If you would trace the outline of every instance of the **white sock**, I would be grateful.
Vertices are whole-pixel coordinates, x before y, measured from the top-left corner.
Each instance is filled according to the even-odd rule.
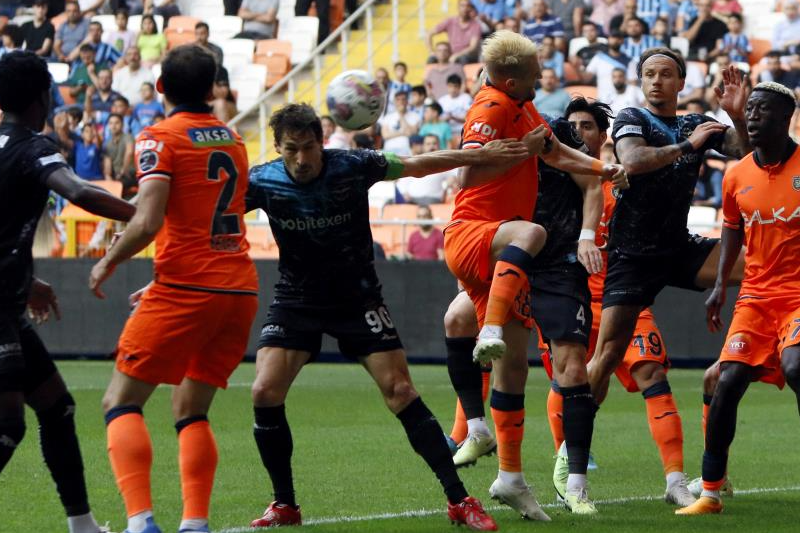
[[[472,435],[478,433],[486,435],[490,435],[490,431],[486,422],[485,417],[478,417],[471,419],[467,420],[468,430],[468,435]]]
[[[720,492],[718,491],[712,491],[704,489],[703,489],[701,493],[701,497],[707,497],[712,498],[716,500],[720,500]]]
[[[503,327],[498,325],[491,325],[485,324],[482,328],[479,334],[479,339],[485,339],[489,338],[496,339],[502,339],[503,335]]]
[[[129,517],[128,516],[128,521],[127,530],[131,533],[140,533],[144,531],[147,526],[147,519],[153,517],[152,511],[148,510],[149,511],[144,511]]]
[[[567,493],[579,493],[586,488],[587,484],[587,478],[586,474],[575,474],[571,473],[568,475],[567,486]]]
[[[91,512],[81,515],[67,517],[69,533],[99,533],[99,527],[94,518]]]
[[[685,474],[682,472],[671,472],[666,475],[666,479],[667,487],[670,487],[677,484],[683,480],[685,480]]]
[[[183,519],[180,524],[179,531],[199,531],[208,525],[208,520],[203,518],[196,518],[192,519]]]
[[[527,487],[524,476],[523,476],[522,472],[510,472],[499,470],[498,473],[498,478],[504,483],[516,487]]]

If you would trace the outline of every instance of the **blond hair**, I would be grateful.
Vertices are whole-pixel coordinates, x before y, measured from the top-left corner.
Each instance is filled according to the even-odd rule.
[[[528,72],[530,58],[538,58],[536,45],[530,40],[519,34],[509,30],[499,30],[485,40],[482,49],[482,57],[490,77],[494,81],[511,78],[522,78],[532,74]]]

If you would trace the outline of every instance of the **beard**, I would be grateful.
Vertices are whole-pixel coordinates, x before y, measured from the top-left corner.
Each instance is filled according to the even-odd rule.
[[[615,89],[619,92],[624,92],[625,86],[626,86],[625,82],[621,82],[619,83],[615,83],[613,84]]]

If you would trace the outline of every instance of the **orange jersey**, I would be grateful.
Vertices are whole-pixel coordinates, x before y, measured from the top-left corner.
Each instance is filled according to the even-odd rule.
[[[793,153],[780,164],[762,167],[755,161],[754,153],[750,153],[727,171],[723,183],[723,204],[724,226],[731,229],[744,229],[746,250],[744,278],[741,285],[740,296],[777,296],[800,292],[800,198],[800,148],[793,144]]]
[[[145,128],[137,138],[135,156],[138,181],[163,180],[171,185],[164,224],[156,239],[155,278],[160,283],[217,291],[258,293],[258,280],[254,265],[248,254],[249,245],[245,237],[246,228],[244,223],[245,195],[248,185],[248,161],[245,147],[240,137],[206,110],[186,110],[179,108],[170,117],[158,124]]]
[[[609,238],[609,228],[611,219],[616,203],[616,199],[613,194],[613,186],[611,182],[602,182],[602,186],[604,202],[603,211],[596,233],[595,243],[603,252],[603,267],[601,271],[589,277],[589,286],[593,301],[602,301],[603,289],[607,271],[607,253],[605,253]]]
[[[452,220],[473,220],[496,221],[519,219],[532,221],[537,196],[538,184],[537,157],[531,157],[485,184],[460,190],[456,197]],[[463,130],[463,149],[476,148],[496,139],[519,139],[539,125],[549,127],[530,101],[520,102],[486,83],[480,90],[467,114]]]

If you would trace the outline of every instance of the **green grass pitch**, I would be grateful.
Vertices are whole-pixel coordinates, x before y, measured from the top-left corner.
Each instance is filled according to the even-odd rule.
[[[526,435],[523,452],[527,477],[554,520],[548,524],[525,522],[509,509],[498,509],[486,492],[496,473],[496,458],[487,458],[461,473],[468,489],[491,508],[502,532],[559,531],[574,527],[583,532],[755,532],[800,531],[796,511],[800,505],[800,484],[797,410],[792,392],[760,384],[752,385],[742,404],[730,468],[731,478],[741,494],[729,501],[722,516],[685,518],[673,516],[673,508],[659,500],[665,486],[657,451],[650,437],[640,394],[627,394],[616,384],[596,420],[593,450],[600,469],[590,473],[591,496],[598,501],[599,516],[588,518],[573,517],[552,503],[552,443],[546,423],[545,401],[548,384],[541,368],[531,369],[527,394]],[[444,515],[445,499],[433,476],[409,447],[400,424],[384,407],[377,390],[366,373],[356,365],[319,365],[306,367],[291,392],[286,406],[295,441],[294,467],[298,499],[307,525],[300,529],[317,532],[413,532],[454,531]],[[259,516],[272,494],[251,435],[252,417],[249,388],[255,366],[245,363],[231,379],[231,388],[219,394],[210,415],[221,453],[212,505],[212,525],[217,532],[246,531],[250,520]],[[100,400],[111,370],[111,363],[61,361],[59,365],[78,403],[78,424],[93,511],[99,522],[109,521],[114,532],[125,528],[124,511],[107,459]],[[38,448],[35,417],[29,412],[27,437],[0,478],[0,532],[7,533],[67,531],[63,513]],[[169,388],[161,387],[144,410],[154,445],[153,487],[156,518],[165,532],[176,531],[181,504],[177,465],[177,445],[169,408]],[[702,450],[700,425],[701,371],[673,370],[670,379],[684,422],[686,469],[691,478],[698,475]],[[419,391],[448,432],[452,422],[454,398],[444,366],[414,366],[411,371]],[[409,511],[413,516],[396,516]]]

